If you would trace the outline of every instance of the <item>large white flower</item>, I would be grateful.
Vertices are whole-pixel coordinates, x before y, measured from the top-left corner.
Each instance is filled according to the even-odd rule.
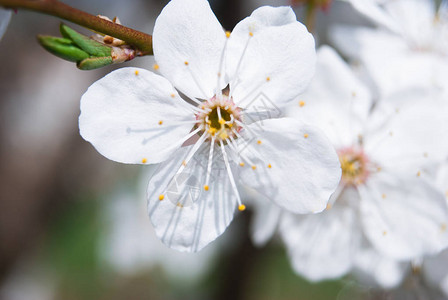
[[[314,72],[315,59],[314,40],[288,7],[261,7],[236,25],[232,33],[224,31],[205,0],[173,0],[163,10],[156,22],[153,35],[155,67],[164,77],[142,69],[124,68],[111,73],[91,86],[81,99],[80,131],[82,136],[107,158],[124,163],[161,163],[148,185],[148,211],[158,237],[168,246],[183,251],[198,251],[223,233],[233,217],[235,209],[245,210],[236,187],[240,182],[256,189],[282,207],[296,213],[309,213],[323,211],[340,178],[340,166],[334,149],[321,131],[298,120],[280,117],[282,107],[291,102],[308,84]]]
[[[401,89],[417,87],[442,88],[448,91],[445,79],[448,75],[448,1],[444,0],[437,10],[435,0],[402,0],[386,1],[364,0],[345,0],[352,4],[359,12],[376,24],[378,28],[339,26],[333,28],[331,36],[338,48],[346,55],[353,59],[358,60],[362,63],[378,91],[380,96],[387,96]]]
[[[10,20],[11,16],[11,10],[7,10],[3,9],[0,6],[0,41],[3,36],[6,30]]]
[[[446,107],[432,108],[423,101],[430,101],[416,94],[417,100],[412,102],[411,93],[399,94],[396,98],[406,98],[407,106],[399,106],[392,98],[387,101],[397,104],[393,107],[382,102],[376,105],[373,115],[369,113],[371,105],[369,93],[353,76],[351,71],[332,49],[324,47],[318,53],[318,62],[316,76],[309,89],[292,113],[297,118],[320,126],[332,141],[338,152],[342,168],[342,179],[338,191],[332,196],[327,210],[319,215],[301,216],[285,213],[280,220],[280,230],[295,270],[312,280],[317,280],[341,276],[353,268],[364,252],[368,244],[381,255],[393,260],[404,261],[439,251],[448,245],[448,234],[445,230],[448,218],[448,211],[444,195],[422,176],[433,162],[440,162],[448,146],[447,140]],[[428,130],[432,123],[442,125],[436,130]]]

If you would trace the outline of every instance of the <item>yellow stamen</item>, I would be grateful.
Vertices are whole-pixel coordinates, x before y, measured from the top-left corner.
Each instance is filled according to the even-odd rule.
[[[266,80],[268,83],[270,81],[270,77],[267,77]]]
[[[222,118],[218,120],[219,124],[223,125],[223,123],[224,125],[226,121]]]
[[[245,165],[244,162],[241,162],[239,165],[242,167],[246,166]],[[447,193],[448,195],[448,192]]]
[[[204,190],[207,191],[209,190],[209,186],[208,185],[204,185]]]
[[[135,70],[135,75],[139,75],[139,71],[137,70]]]
[[[231,34],[231,32],[229,31],[227,31],[225,32],[226,38],[229,38]]]
[[[256,168],[256,166],[254,165],[251,167],[254,171]]]
[[[385,199],[386,198],[386,194],[382,194],[382,198]]]
[[[159,69],[159,65],[158,64],[154,64],[153,67],[154,70],[158,70]]]
[[[163,121],[161,120],[157,123],[160,125],[164,124],[163,123]]]
[[[226,140],[228,137],[228,135],[226,131],[224,131],[220,133],[219,136],[222,140]]]
[[[164,200],[164,195],[162,194],[159,195],[159,199],[160,201]]]
[[[259,140],[258,139],[257,144],[261,145],[259,144],[262,144],[262,142],[263,141]]]
[[[304,138],[308,138],[309,136],[309,134],[305,133],[304,136]]]
[[[252,37],[253,37],[253,32],[249,32],[249,36]]]
[[[173,98],[175,98],[175,94],[173,92],[170,96]]]
[[[269,163],[267,167],[269,168],[272,168],[272,165],[270,164]]]
[[[142,161],[142,163],[146,163],[147,162],[147,158],[143,158]]]
[[[238,206],[239,211],[244,211],[246,208],[247,207],[243,204],[242,204]]]
[[[187,66],[190,64],[188,63],[190,62],[186,61],[183,63]]]
[[[306,104],[305,103],[304,101],[299,101],[299,106],[302,107]]]

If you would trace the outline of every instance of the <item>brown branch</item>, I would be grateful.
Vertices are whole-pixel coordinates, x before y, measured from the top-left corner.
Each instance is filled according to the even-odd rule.
[[[114,23],[69,6],[56,0],[0,0],[0,6],[13,9],[25,9],[42,13],[58,17],[77,24],[92,30],[118,38],[137,48],[141,52],[140,55],[153,55],[152,42],[152,36],[142,32]]]

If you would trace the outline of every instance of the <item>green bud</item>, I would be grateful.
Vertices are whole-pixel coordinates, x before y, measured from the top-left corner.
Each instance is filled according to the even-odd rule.
[[[42,36],[40,35],[37,37],[40,44],[48,51],[56,56],[69,61],[73,62],[77,62],[85,59],[89,57],[89,54],[77,47],[70,39],[53,37],[51,36]]]
[[[95,57],[87,58],[77,63],[77,67],[82,70],[90,70],[102,67],[109,65],[113,63],[112,57],[110,56],[106,56],[108,57]]]
[[[97,57],[102,57],[111,56],[111,48],[100,43],[92,39],[77,32],[61,22],[60,31],[62,36],[70,40],[80,48],[92,56]]]

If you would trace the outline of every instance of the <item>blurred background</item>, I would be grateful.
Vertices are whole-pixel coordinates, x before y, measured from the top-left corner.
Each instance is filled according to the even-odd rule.
[[[150,69],[154,62],[152,57],[137,58],[132,62],[91,71],[80,71],[72,64],[47,53],[36,41],[36,34],[59,35],[59,19],[32,12],[20,11],[13,15],[0,47],[0,299],[17,300],[88,299],[354,299],[367,296],[370,290],[357,284],[350,278],[313,284],[292,273],[283,248],[274,239],[266,247],[258,249],[252,245],[249,237],[251,210],[238,214],[224,235],[198,254],[184,254],[168,249],[156,238],[146,212],[145,186],[150,177],[151,167],[123,165],[107,160],[80,137],[78,129],[79,101],[81,96],[91,84],[115,68],[133,65]],[[64,1],[70,5],[93,14],[101,14],[112,18],[117,15],[123,24],[151,34],[155,20],[167,1],[147,0],[94,0]],[[289,5],[288,1],[262,1],[216,0],[210,2],[218,18],[226,29],[231,30],[237,22],[262,5]],[[325,41],[325,32],[339,8],[339,3],[335,3],[328,13],[319,12],[316,22],[320,41]],[[299,20],[304,14],[297,8]]]

